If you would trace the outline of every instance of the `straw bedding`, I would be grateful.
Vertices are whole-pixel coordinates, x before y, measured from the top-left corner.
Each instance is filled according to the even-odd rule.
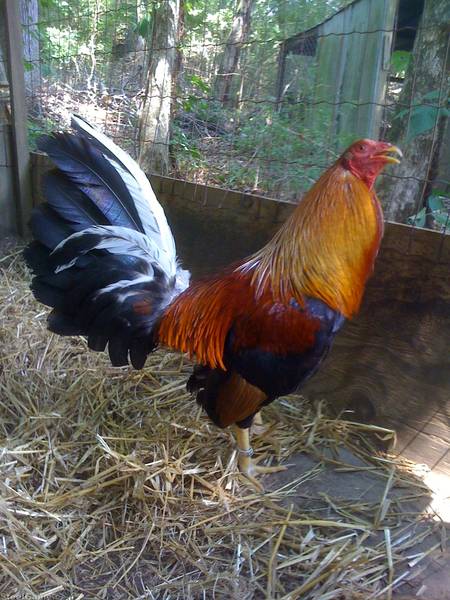
[[[271,426],[253,440],[257,454],[267,453],[267,459],[289,464],[291,457],[309,457],[308,468],[291,467],[287,482],[274,475],[262,479],[267,491],[261,495],[238,474],[231,434],[213,427],[184,389],[191,364],[179,354],[160,351],[151,356],[144,371],[110,368],[106,356],[89,351],[83,339],[59,338],[46,332],[46,311],[34,301],[28,289],[29,277],[22,264],[19,249],[12,246],[1,260],[0,313],[1,325],[0,432],[0,598],[109,599],[281,598],[285,599],[390,598],[394,589],[445,545],[442,526],[421,512],[428,491],[406,462],[376,452],[377,439],[391,437],[390,431],[329,418],[323,405],[311,406],[300,397],[289,397],[275,403],[264,412]],[[324,492],[316,502],[308,493],[308,484],[326,475],[327,469],[358,472],[366,469],[379,483],[380,492],[375,499],[344,500]],[[365,466],[353,466],[342,460],[342,451],[350,452]],[[421,551],[415,546],[422,539]]]

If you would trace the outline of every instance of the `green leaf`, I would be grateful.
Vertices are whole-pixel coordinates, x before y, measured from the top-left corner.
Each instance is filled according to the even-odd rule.
[[[151,23],[149,19],[145,17],[137,24],[136,29],[139,35],[144,38],[148,38],[150,36],[151,28]]]
[[[422,100],[439,100],[440,94],[440,90],[433,90],[423,95]]]
[[[187,80],[193,85],[202,91],[206,93],[210,92],[210,86],[200,77],[196,75],[189,75],[188,77],[187,75]]]
[[[445,226],[450,226],[449,212],[446,208],[444,201],[444,196],[434,194],[429,197],[427,202],[433,218],[438,224]]]
[[[441,211],[443,212],[439,212],[433,213],[433,217],[437,223],[447,228],[450,228],[450,216],[449,212],[445,211]]]
[[[392,53],[391,60],[391,70],[395,75],[400,76],[404,76],[410,62],[411,58],[411,52],[407,51],[396,50]]]
[[[435,211],[440,211],[445,210],[445,207],[443,199],[440,196],[436,195],[430,195],[428,199],[428,205],[430,210],[434,212]]]
[[[393,118],[393,120],[400,118],[401,118],[407,114],[408,110],[409,109],[404,109],[395,114],[397,115],[395,115]]]
[[[433,106],[422,105],[417,107],[412,111],[407,138],[407,141],[410,141],[419,135],[433,129],[436,123],[439,109]]]
[[[187,112],[191,112],[193,108],[194,102],[193,104],[193,99],[190,97],[183,102],[183,110],[185,110]]]
[[[408,224],[412,225],[416,227],[423,227],[425,226],[426,218],[426,208],[422,208],[419,212],[414,215],[410,216],[407,220]]]

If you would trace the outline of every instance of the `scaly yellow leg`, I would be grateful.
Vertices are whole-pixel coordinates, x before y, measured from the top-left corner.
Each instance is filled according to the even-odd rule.
[[[268,429],[268,427],[264,426],[261,411],[260,411],[254,415],[253,420],[251,427],[251,432],[254,434],[259,435],[263,435]]]
[[[253,425],[259,426],[262,427],[263,425],[263,421],[261,411],[260,411],[256,413],[253,418]]]
[[[272,473],[282,471],[288,469],[285,466],[267,467],[257,465],[258,459],[252,459],[253,454],[253,450],[250,445],[249,428],[242,428],[235,426],[238,454],[238,463],[240,471],[260,490],[264,490],[262,486],[255,478],[256,474]]]

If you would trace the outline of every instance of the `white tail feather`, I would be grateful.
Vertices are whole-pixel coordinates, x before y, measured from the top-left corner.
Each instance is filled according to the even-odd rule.
[[[106,159],[112,164],[123,180],[132,197],[147,237],[155,243],[160,248],[160,259],[164,266],[164,270],[170,277],[176,273],[176,252],[174,239],[163,210],[156,197],[146,176],[135,161],[105,135],[94,128],[82,118],[74,115],[72,119],[72,126],[79,132],[85,135],[104,153]]]
[[[143,234],[125,227],[111,226],[94,226],[73,234],[61,242],[52,252],[53,255],[63,248],[66,244],[75,239],[92,234],[98,235],[98,241],[93,245],[87,246],[84,252],[78,249],[78,254],[68,262],[57,267],[55,271],[57,273],[73,266],[79,256],[95,249],[103,249],[113,254],[126,255],[131,255],[143,259],[151,264],[155,264],[170,277],[173,277],[172,268],[172,261],[168,259],[166,252],[162,251],[154,240]]]

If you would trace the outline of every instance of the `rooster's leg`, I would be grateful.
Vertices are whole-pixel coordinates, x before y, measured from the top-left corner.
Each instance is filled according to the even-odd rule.
[[[263,421],[261,411],[260,411],[256,413],[253,418],[253,425],[262,426],[263,426]]]
[[[238,454],[238,462],[240,471],[253,483],[262,491],[262,485],[254,478],[258,474],[271,473],[286,470],[287,467],[283,466],[271,467],[259,466],[257,463],[259,459],[252,459],[253,454],[253,450],[250,445],[250,441],[249,428],[242,428],[236,425],[236,434]]]
[[[251,427],[251,433],[254,434],[259,435],[263,435],[269,428],[270,427],[264,425],[263,422],[261,411],[259,411],[254,415]]]

